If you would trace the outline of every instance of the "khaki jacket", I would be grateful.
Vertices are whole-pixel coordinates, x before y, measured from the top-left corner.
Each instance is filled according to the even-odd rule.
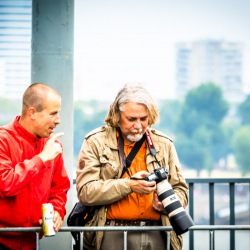
[[[106,205],[110,204],[119,200],[128,195],[132,192],[128,184],[128,180],[119,178],[121,174],[123,167],[119,157],[116,133],[116,129],[108,126],[102,126],[87,134],[85,138],[77,160],[76,181],[77,192],[79,201],[86,205],[93,206],[98,205],[94,218],[85,226],[104,226],[106,219]],[[167,168],[169,172],[168,176],[168,180],[178,197],[183,206],[186,207],[188,202],[188,187],[184,178],[181,172],[181,168],[174,145],[171,139],[164,134],[154,129],[148,129],[156,150],[156,157],[162,167]],[[103,235],[103,232],[99,231],[95,232],[85,232],[84,245],[88,249],[100,249]],[[147,148],[146,157],[146,161],[148,172],[153,173],[154,169],[159,167],[155,159]],[[176,236],[175,231],[171,231],[171,244],[173,248],[177,250],[182,249],[182,236]],[[169,226],[171,225],[167,216],[162,214],[161,218],[163,226]]]

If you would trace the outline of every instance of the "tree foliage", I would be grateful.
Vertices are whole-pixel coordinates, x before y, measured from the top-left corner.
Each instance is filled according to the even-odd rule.
[[[243,126],[245,127],[241,127],[236,133],[233,139],[233,146],[236,158],[236,160],[241,169],[244,175],[245,174],[250,173],[250,130],[250,126]]]
[[[238,109],[238,113],[241,120],[242,125],[250,125],[250,95],[248,95],[246,99],[239,105]]]
[[[197,111],[202,117],[207,118],[207,120],[218,123],[222,121],[228,111],[228,103],[224,100],[222,92],[219,86],[216,85],[212,83],[207,83],[209,84],[203,84],[191,90],[187,93],[185,104],[189,107]]]
[[[182,105],[183,104],[179,101],[177,100],[167,100],[159,106],[160,122],[156,126],[158,129],[166,133],[167,134],[173,134],[177,132],[177,127],[176,127],[178,119],[179,118]]]
[[[182,111],[181,112],[179,123],[179,130],[188,135],[192,134],[197,128],[201,126],[205,126],[208,128],[213,124],[220,124],[220,123],[226,115],[228,111],[229,107],[228,103],[223,99],[222,91],[219,87],[211,83],[203,84],[189,91],[186,96]]]
[[[179,135],[178,135],[176,140],[175,143],[178,153],[180,159],[183,165],[187,167],[187,168],[191,168],[196,169],[199,173],[207,164],[206,165],[207,158],[206,147],[201,147],[196,141],[191,138],[188,137],[183,134]]]
[[[212,83],[204,84],[192,89],[188,92],[184,101],[177,126],[178,128],[178,134],[177,138],[179,137],[177,145],[179,150],[180,160],[187,166],[197,169],[198,171],[202,168],[210,169],[218,160],[226,154],[226,153],[223,149],[225,145],[225,135],[223,130],[221,124],[228,111],[229,107],[228,103],[223,98],[222,92],[220,88]],[[193,149],[188,151],[183,149],[181,145],[184,141],[188,149]],[[195,164],[196,160],[200,162],[200,164]],[[188,155],[185,154],[191,154],[195,157]]]

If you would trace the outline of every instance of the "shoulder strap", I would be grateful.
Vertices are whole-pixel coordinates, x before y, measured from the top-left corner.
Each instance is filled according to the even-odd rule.
[[[144,133],[143,137],[137,142],[136,142],[134,146],[128,156],[125,159],[124,148],[124,140],[122,136],[120,130],[119,132],[119,138],[118,136],[119,144],[119,150],[121,158],[123,165],[123,170],[121,175],[122,177],[124,173],[127,172],[130,177],[130,175],[128,169],[131,165],[134,158],[145,140],[146,137]]]

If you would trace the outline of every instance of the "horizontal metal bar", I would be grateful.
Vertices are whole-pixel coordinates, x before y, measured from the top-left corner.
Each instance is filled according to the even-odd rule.
[[[172,226],[143,226],[145,227],[137,226],[104,226],[102,227],[96,226],[94,227],[63,227],[58,231],[61,232],[70,232],[70,231],[74,232],[81,231],[147,231],[151,230],[156,231],[168,231],[172,230]],[[193,226],[189,228],[189,231],[200,230],[250,230],[250,225],[199,225],[197,226]],[[0,232],[41,232],[43,228],[39,227],[12,227],[7,228],[0,228]]]
[[[250,181],[250,178],[186,178],[186,182],[189,183],[248,183],[249,185]]]
[[[80,231],[78,230],[87,231],[147,231],[151,230],[156,231],[171,231],[173,227],[169,226],[146,226],[142,227],[138,226],[118,226],[120,227],[114,226],[105,227],[107,226],[103,227],[66,227],[62,227],[60,231],[65,231],[63,232],[70,231]],[[193,226],[189,228],[189,231],[202,230],[250,230],[250,225],[200,225],[198,226]]]
[[[186,182],[189,183],[250,183],[250,178],[186,178]],[[73,180],[73,184],[76,184],[76,180],[74,178]]]
[[[190,228],[189,227],[189,231],[194,230],[250,230],[250,225],[201,225],[197,226],[194,226]]]
[[[42,227],[7,227],[5,228],[0,228],[0,232],[42,232]]]

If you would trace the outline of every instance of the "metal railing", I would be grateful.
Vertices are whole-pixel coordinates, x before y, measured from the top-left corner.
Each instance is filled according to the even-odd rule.
[[[235,250],[235,232],[234,228],[236,228],[235,223],[235,188],[236,184],[248,184],[249,191],[250,193],[250,178],[188,178],[186,180],[189,185],[189,213],[192,218],[194,218],[194,186],[199,183],[204,185],[208,185],[209,201],[209,221],[210,227],[213,226],[214,230],[219,230],[218,226],[214,226],[215,222],[215,184],[228,184],[229,192],[229,224],[232,225],[227,228],[230,230],[230,250]],[[194,235],[191,229],[189,236],[189,249],[192,250],[194,249]],[[210,244],[214,246],[214,235],[211,230]],[[222,227],[227,227],[226,225]],[[249,204],[250,200],[248,200]],[[250,208],[250,203],[249,205]]]
[[[127,231],[147,231],[151,230],[156,231],[167,231],[167,235],[166,250],[170,250],[170,232],[172,229],[172,227],[166,226],[147,226],[143,227],[135,226],[121,226],[117,227],[113,226],[107,227],[62,227],[58,232],[80,232],[80,249],[83,249],[83,236],[85,231],[124,231],[124,250],[127,250]],[[211,226],[213,225],[206,226],[203,225],[199,226],[194,226],[189,229],[190,233],[194,231],[199,231],[203,230],[209,231],[210,235],[209,250],[215,250],[214,239],[214,231],[219,230],[233,231],[240,230],[246,230],[250,231],[250,225],[239,225],[241,226],[233,225],[217,225]],[[36,232],[36,250],[40,250],[39,241],[39,234],[43,229],[40,227],[32,227],[28,228],[18,227],[13,228],[0,228],[0,232]]]
[[[230,231],[230,250],[235,250],[235,231],[240,230],[246,230],[250,231],[250,225],[235,225],[235,184],[248,184],[250,192],[250,178],[194,178],[192,179],[186,179],[189,186],[189,213],[192,218],[194,218],[194,190],[195,184],[207,184],[209,189],[209,225],[196,225],[190,228],[189,229],[189,249],[192,250],[194,249],[194,231],[209,231],[209,249],[211,250],[215,249],[214,232],[217,231]],[[83,236],[85,231],[124,231],[124,250],[128,249],[127,248],[127,231],[145,231],[152,230],[163,231],[167,231],[167,236],[166,249],[170,250],[170,232],[172,229],[172,227],[162,226],[147,226],[143,227],[129,226],[130,227],[124,226],[114,227],[111,226],[107,227],[62,227],[58,232],[80,232],[80,246],[83,250]],[[230,221],[230,225],[215,225],[215,209],[214,194],[215,184],[229,184],[229,196],[230,214],[229,219]],[[40,227],[27,228],[20,227],[16,228],[0,228],[0,232],[36,232],[36,249],[39,250],[40,249],[39,242],[39,233],[43,229]]]

